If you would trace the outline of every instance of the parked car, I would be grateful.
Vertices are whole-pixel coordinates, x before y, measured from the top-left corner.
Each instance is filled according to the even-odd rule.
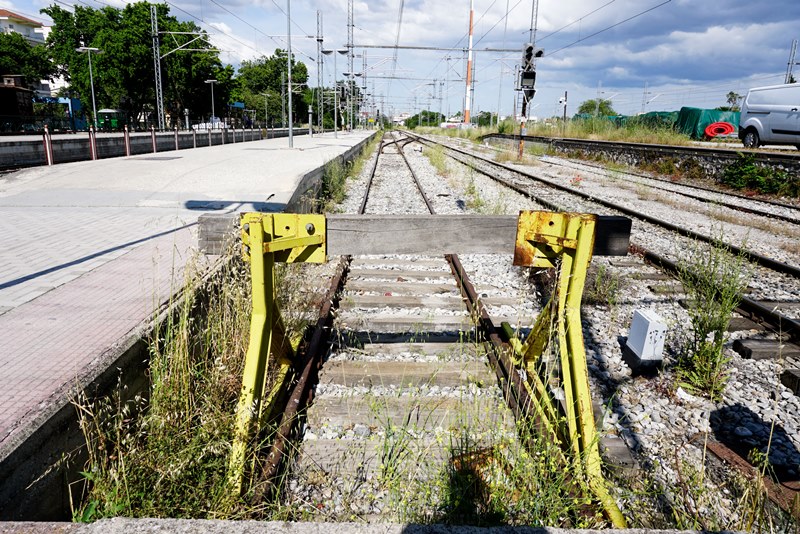
[[[793,145],[800,149],[800,84],[785,84],[750,89],[742,105],[740,117],[738,137],[746,148],[756,148],[765,144],[784,144]]]

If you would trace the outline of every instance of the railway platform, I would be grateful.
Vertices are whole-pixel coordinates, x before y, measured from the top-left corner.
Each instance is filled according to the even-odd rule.
[[[125,353],[141,360],[147,356],[141,340],[155,311],[163,308],[181,285],[185,266],[197,259],[197,217],[208,212],[281,211],[297,202],[308,182],[330,159],[349,155],[362,146],[373,132],[357,131],[349,134],[295,137],[293,150],[283,138],[178,151],[31,168],[0,176],[0,348],[0,519],[31,517],[45,519],[48,514],[35,514],[35,509],[62,509],[64,494],[55,495],[43,489],[58,459],[56,451],[70,451],[80,444],[68,430],[76,411],[70,404],[75,392],[100,381]],[[28,509],[20,508],[19,491],[25,490]]]

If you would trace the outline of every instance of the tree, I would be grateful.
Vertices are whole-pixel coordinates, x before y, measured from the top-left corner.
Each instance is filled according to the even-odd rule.
[[[601,99],[592,99],[582,102],[578,108],[577,113],[580,114],[607,116],[614,116],[618,114],[613,108],[611,100]]]
[[[233,91],[233,98],[238,101],[244,102],[247,108],[257,110],[256,117],[263,118],[264,98],[263,93],[267,93],[267,106],[270,120],[281,116],[283,107],[281,99],[285,95],[287,74],[287,51],[277,48],[273,56],[262,56],[256,59],[243,61],[236,76],[236,85]],[[295,120],[303,120],[307,115],[309,106],[312,100],[312,92],[306,85],[308,78],[307,66],[292,57],[292,84],[293,94],[292,109]]]
[[[42,10],[53,19],[54,25],[47,41],[47,49],[59,73],[71,84],[68,92],[86,102],[91,100],[88,57],[75,51],[80,46],[95,47],[102,50],[101,54],[92,53],[92,62],[95,94],[98,108],[107,107],[123,109],[131,120],[137,121],[143,113],[153,113],[156,109],[150,6],[146,1],[126,5],[122,10],[110,7],[99,9],[78,6],[71,12],[54,5]],[[173,124],[180,121],[183,109],[189,108],[197,114],[210,114],[211,103],[204,80],[212,78],[220,82],[215,88],[215,100],[226,102],[232,88],[233,68],[223,68],[217,53],[209,51],[195,52],[175,52],[161,60],[162,82],[165,110],[170,114]],[[169,14],[169,7],[165,4],[157,4],[159,31],[200,32],[199,28],[191,22],[180,22]],[[190,35],[161,36],[161,56],[195,37]],[[192,48],[210,49],[210,44],[202,38],[192,43]]]
[[[732,90],[726,96],[726,101],[728,105],[729,111],[740,111],[739,103],[743,97]]]
[[[488,111],[481,111],[477,116],[477,122],[478,126],[485,127],[489,127],[494,121],[496,124],[496,114]]]
[[[444,121],[445,119],[444,115],[427,110],[424,110],[419,113],[405,120],[405,126],[410,129],[414,129],[418,126],[434,126],[438,127],[440,123]]]
[[[47,50],[44,46],[32,46],[21,34],[13,33],[0,33],[0,74],[16,74],[23,75],[28,88],[34,89],[42,79],[53,80],[56,70],[54,64],[48,59]]]

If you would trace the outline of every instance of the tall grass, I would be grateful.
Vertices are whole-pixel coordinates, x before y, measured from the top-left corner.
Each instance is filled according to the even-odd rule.
[[[243,517],[257,515],[257,507],[229,497],[226,471],[234,430],[235,410],[240,388],[250,314],[250,285],[246,266],[235,257],[206,281],[197,273],[189,274],[177,311],[166,319],[150,342],[150,391],[125,402],[124,386],[111,396],[94,400],[83,398],[75,401],[90,458],[83,474],[83,499],[74,505],[74,520],[88,521],[121,515],[139,517],[208,518]]]
[[[687,135],[679,133],[671,128],[640,124],[632,121],[622,126],[618,126],[605,119],[592,118],[585,120],[570,120],[565,124],[560,121],[556,123],[540,122],[528,127],[528,135],[543,136],[549,137],[560,136],[575,138],[656,144],[683,145],[689,145],[692,141]]]

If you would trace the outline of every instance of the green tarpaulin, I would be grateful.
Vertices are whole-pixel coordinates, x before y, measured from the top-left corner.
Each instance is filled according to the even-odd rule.
[[[733,125],[735,132],[738,128],[740,112],[722,111],[688,107],[683,107],[678,114],[676,125],[676,129],[681,133],[688,135],[694,139],[703,139],[705,136],[705,130],[708,125],[717,122],[727,122]]]

